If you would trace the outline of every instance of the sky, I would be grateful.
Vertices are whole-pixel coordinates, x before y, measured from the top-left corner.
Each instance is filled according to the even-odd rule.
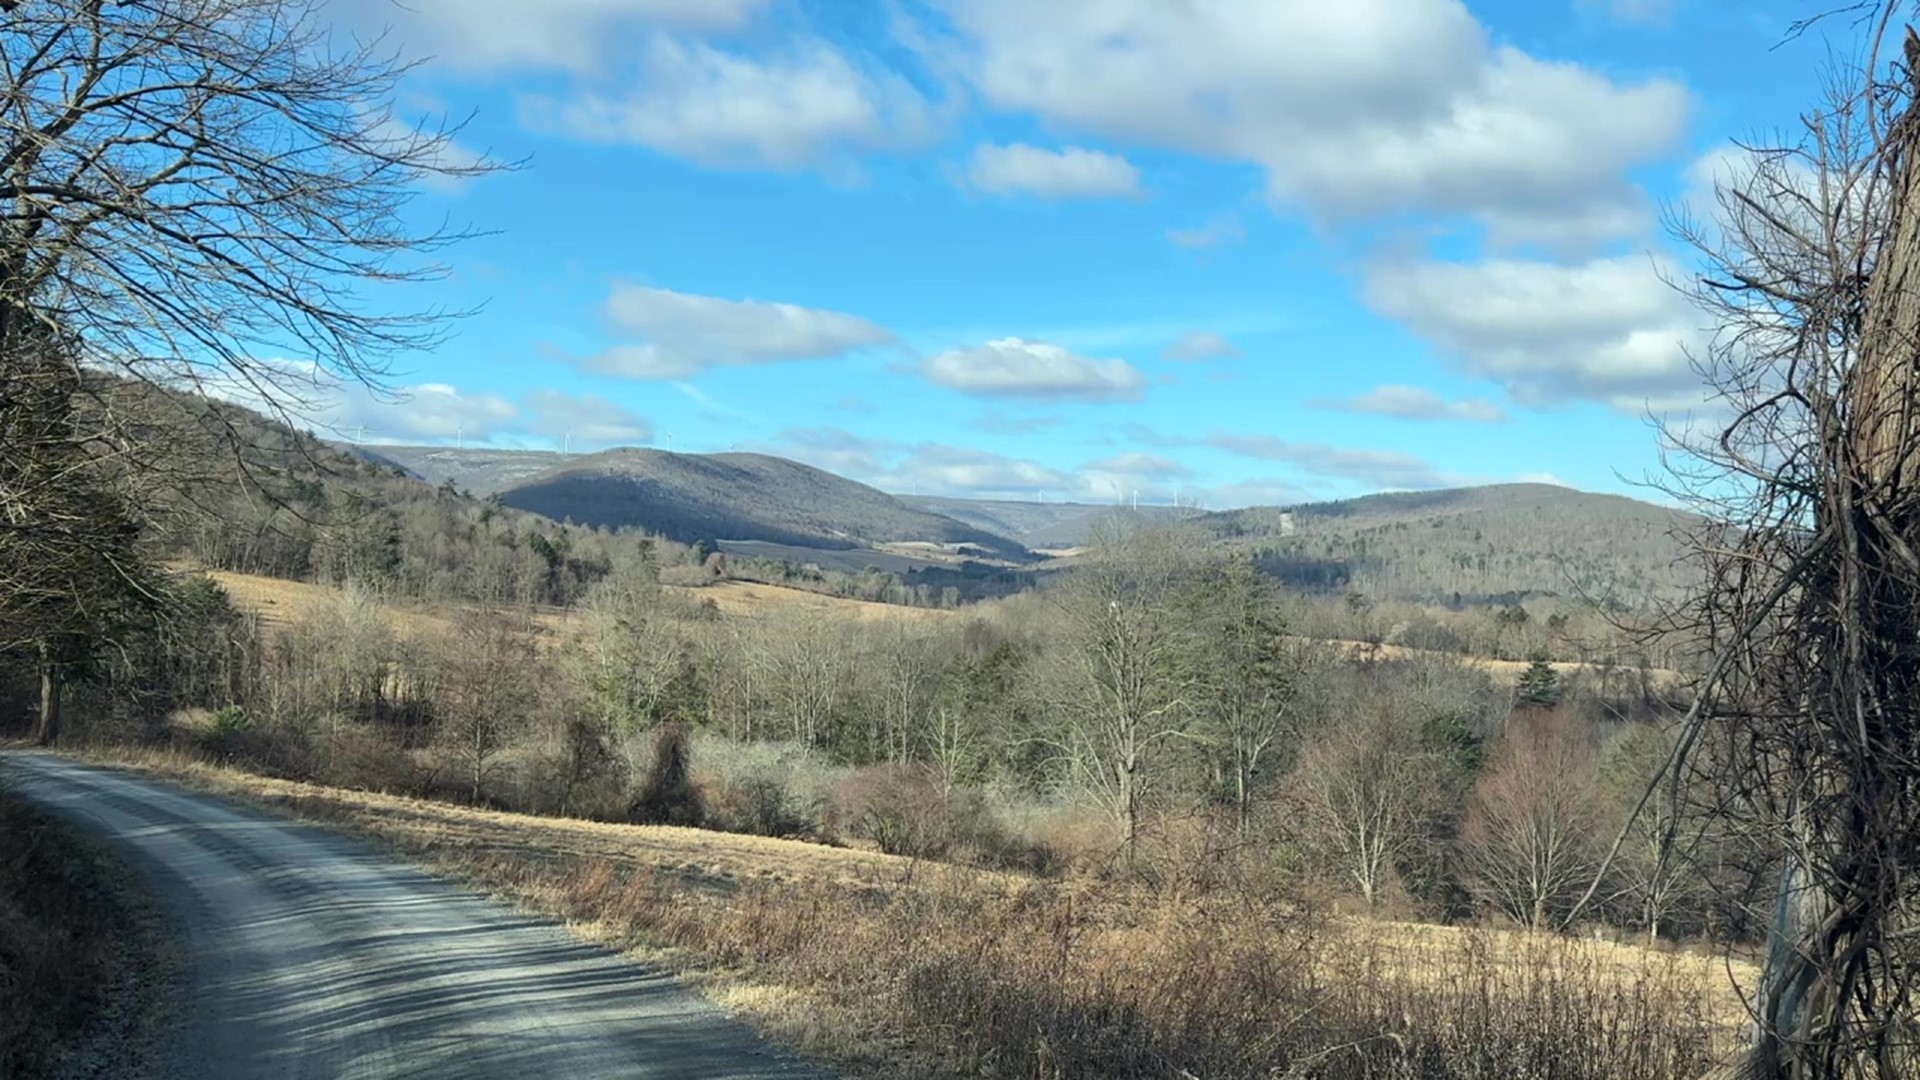
[[[517,167],[475,180],[426,182],[406,213],[428,226],[447,219],[483,234],[441,254],[449,275],[393,299],[403,306],[472,309],[433,351],[395,357],[385,393],[346,392],[315,407],[316,427],[363,441],[592,450],[616,445],[782,454],[899,493],[1080,501],[1196,502],[1209,508],[1302,502],[1382,491],[1530,480],[1639,495],[1660,466],[1652,417],[1683,418],[1703,397],[1687,357],[1711,329],[1667,279],[1688,272],[1662,214],[1701,201],[1737,139],[1776,141],[1817,98],[1823,64],[1857,44],[1846,22],[1787,41],[1808,4],[1780,0],[556,0],[328,0],[337,24],[423,59],[401,85],[397,107],[412,122],[463,121],[448,155],[485,155]]]

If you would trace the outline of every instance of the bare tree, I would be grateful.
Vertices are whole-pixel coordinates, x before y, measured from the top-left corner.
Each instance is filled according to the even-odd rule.
[[[1056,594],[1064,638],[1051,654],[1057,664],[1039,673],[1045,694],[1053,698],[1062,721],[1055,748],[1079,787],[1111,815],[1119,843],[1131,855],[1138,835],[1143,798],[1150,782],[1153,755],[1162,744],[1186,733],[1196,676],[1191,667],[1194,621],[1183,593],[1190,583],[1190,560],[1181,537],[1173,531],[1136,528],[1117,519],[1096,539],[1086,562]]]
[[[514,620],[498,613],[468,620],[444,642],[440,675],[442,736],[460,763],[471,801],[481,803],[497,757],[517,731],[524,729],[539,698],[537,647],[532,637],[519,629]]]
[[[1290,779],[1294,826],[1324,866],[1353,886],[1371,907],[1387,895],[1402,869],[1439,840],[1439,828],[1458,793],[1449,766],[1406,713],[1383,695],[1369,695],[1351,701],[1328,717],[1327,726],[1313,735]]]
[[[346,44],[328,30],[319,0],[40,0],[8,4],[0,18],[0,351],[12,416],[0,445],[0,521],[7,534],[4,561],[39,574],[0,582],[0,608],[36,607],[37,637],[47,684],[42,737],[57,734],[59,673],[101,629],[98,598],[124,595],[136,567],[124,555],[128,520],[140,523],[141,502],[118,488],[155,489],[179,477],[182,448],[197,448],[209,433],[227,446],[227,462],[251,467],[234,414],[176,390],[215,391],[273,410],[300,409],[315,391],[345,379],[377,384],[388,354],[434,343],[442,312],[383,313],[366,304],[363,286],[427,279],[440,271],[422,256],[461,236],[455,229],[413,230],[402,212],[424,178],[476,176],[499,167],[455,147],[452,128],[409,126],[391,108],[398,82],[411,69],[376,42]],[[59,394],[17,394],[28,371],[66,380]],[[158,393],[128,396],[125,381]],[[70,599],[56,617],[51,595]]]
[[[1920,943],[1911,915],[1920,896],[1920,658],[1912,644],[1920,633],[1920,431],[1916,431],[1916,345],[1920,343],[1920,170],[1920,116],[1914,111],[1920,40],[1908,29],[1902,60],[1885,65],[1883,49],[1899,3],[1857,4],[1868,45],[1858,69],[1834,76],[1824,106],[1805,117],[1803,137],[1752,151],[1719,182],[1714,222],[1677,221],[1707,267],[1688,289],[1719,330],[1696,364],[1718,396],[1716,416],[1692,429],[1669,429],[1674,487],[1719,523],[1695,538],[1705,583],[1686,615],[1707,644],[1712,661],[1664,773],[1670,791],[1677,790],[1698,746],[1709,744],[1721,806],[1744,825],[1749,847],[1778,865],[1767,959],[1755,999],[1755,1040],[1742,1075],[1771,1078],[1909,1076],[1916,1068],[1912,993]]]
[[[406,124],[392,109],[398,83],[412,69],[378,40],[352,41],[330,29],[321,0],[44,0],[8,6],[0,31],[0,310],[0,338],[37,325],[81,338],[92,361],[165,385],[244,387],[271,404],[296,400],[318,371],[343,379],[377,380],[388,353],[435,342],[441,312],[383,313],[370,309],[359,291],[367,284],[423,280],[441,271],[419,257],[461,236],[449,229],[414,230],[402,212],[424,179],[474,177],[499,167],[456,147],[453,128]],[[260,357],[291,357],[315,367],[292,371]]]
[[[1593,774],[1594,754],[1589,740],[1563,717],[1552,714],[1518,714],[1474,790],[1461,836],[1461,848],[1472,884],[1485,901],[1514,920],[1537,929],[1562,927],[1569,907],[1593,873],[1600,856],[1597,835],[1604,819]]]

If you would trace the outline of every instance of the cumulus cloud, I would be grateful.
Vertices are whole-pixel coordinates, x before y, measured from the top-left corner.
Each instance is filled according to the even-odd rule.
[[[1223,335],[1209,331],[1189,331],[1162,350],[1161,355],[1163,359],[1178,361],[1202,361],[1235,357],[1241,354],[1239,348]]]
[[[1087,471],[1141,477],[1168,479],[1190,477],[1194,475],[1190,468],[1167,457],[1136,452],[1128,452],[1084,463],[1082,469]]]
[[[1142,195],[1139,170],[1122,156],[1074,146],[1051,150],[1020,143],[1004,145],[981,145],[972,154],[966,170],[967,184],[974,190],[991,195],[1031,195],[1046,199],[1105,198],[1136,198]]]
[[[602,65],[615,44],[649,30],[722,32],[742,30],[769,7],[772,0],[543,0],[535,17],[524,0],[410,0],[402,5],[388,0],[333,0],[332,11],[343,26],[365,35],[389,30],[393,41],[413,55],[430,55],[439,64],[474,73],[495,73],[518,69],[552,69],[588,74]]]
[[[256,384],[221,377],[201,384],[209,394],[261,412],[290,417],[324,436],[349,440],[390,443],[451,441],[457,439],[481,441],[518,430],[521,412],[513,402],[496,394],[467,392],[449,384],[434,382],[390,386],[375,390],[357,380],[341,379],[315,364],[281,360],[255,362],[268,378]]]
[[[903,482],[922,491],[943,491],[955,494],[992,495],[1014,495],[1030,493],[1037,490],[1057,493],[1076,489],[1079,485],[1071,474],[1039,463],[982,450],[931,443],[916,447],[896,466],[891,484],[897,491]]]
[[[1506,413],[1497,405],[1485,399],[1473,398],[1450,402],[1427,389],[1398,384],[1386,384],[1350,399],[1321,399],[1308,403],[1315,408],[1365,413],[1407,419],[1446,419],[1482,422],[1498,422],[1507,419]]]
[[[527,395],[525,402],[532,415],[526,426],[528,431],[560,441],[577,449],[648,443],[653,440],[653,429],[650,422],[627,409],[597,395],[572,395],[550,390],[540,390]]]
[[[248,383],[226,376],[206,381],[200,387],[211,395],[267,414],[283,414],[325,437],[371,444],[453,443],[482,444],[502,439],[547,441],[558,447],[570,437],[575,449],[652,441],[652,424],[625,408],[596,395],[574,395],[552,390],[535,390],[517,402],[499,394],[464,390],[448,383],[426,382],[373,389],[356,380],[344,380],[311,363],[274,359],[255,361],[256,367],[270,376],[270,382]]]
[[[1205,445],[1243,456],[1286,463],[1312,475],[1353,481],[1382,488],[1425,489],[1447,486],[1455,481],[1421,458],[1401,451],[1341,448],[1313,442],[1294,442],[1267,435],[1215,432],[1206,437]]]
[[[607,316],[619,329],[643,340],[616,346],[580,362],[583,366],[603,374],[646,380],[682,379],[712,366],[738,366],[785,361],[834,358],[864,349],[894,344],[892,332],[857,316],[785,303],[704,296],[617,281],[606,305]]]
[[[1197,486],[1186,482],[1195,475],[1185,465],[1162,456],[1124,452],[1068,469],[987,450],[932,441],[906,442],[864,436],[835,427],[791,428],[763,446],[767,451],[800,460],[888,491],[965,497],[1107,502],[1137,494],[1142,502],[1167,502],[1176,491],[1197,492]]]
[[[1012,337],[993,340],[981,345],[951,350],[923,361],[921,371],[933,383],[976,396],[1043,400],[1101,402],[1138,400],[1145,386],[1145,376],[1132,365],[1121,359],[1089,359],[1048,343]]]
[[[1314,500],[1320,496],[1313,491],[1288,478],[1265,476],[1218,485],[1205,489],[1201,497],[1205,506],[1211,508],[1229,508],[1259,506],[1287,506]]]
[[[1376,266],[1369,274],[1365,290],[1371,306],[1461,359],[1471,373],[1500,381],[1517,400],[1535,406],[1580,399],[1598,401],[1629,413],[1680,408],[1699,401],[1704,393],[1685,350],[1702,342],[1701,317],[1645,257],[1620,257],[1568,264],[1513,260],[1466,263],[1418,261]]]
[[[580,89],[563,96],[529,95],[521,99],[520,115],[527,124],[591,141],[640,145],[712,167],[797,170],[830,163],[851,152],[918,144],[936,131],[935,109],[908,81],[894,73],[864,68],[824,40],[799,39],[777,55],[753,56],[662,35],[649,40],[634,84],[612,92]]]
[[[967,49],[967,76],[988,103],[1080,131],[1260,165],[1274,197],[1336,220],[1415,211],[1473,215],[1486,223],[1498,241],[1567,243],[1611,237],[1648,221],[1644,197],[1626,178],[1627,169],[1665,154],[1683,134],[1691,97],[1680,84],[1662,77],[1625,85],[1579,65],[1541,61],[1515,48],[1492,46],[1485,30],[1457,0],[1361,0],[1330,6],[1316,0],[1226,0],[1205,4],[1170,4],[1155,0],[953,0],[945,6]]]

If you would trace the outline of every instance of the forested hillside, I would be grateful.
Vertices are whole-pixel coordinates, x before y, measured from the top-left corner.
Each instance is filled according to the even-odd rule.
[[[899,542],[973,545],[981,554],[1018,558],[1025,549],[1001,537],[907,505],[877,490],[799,463],[759,454],[676,454],[662,451],[627,448],[577,458],[498,491],[502,503],[548,516],[596,526],[641,528],[687,543],[705,540],[757,540],[808,547],[849,548]]]
[[[1368,597],[1457,606],[1511,603],[1531,595],[1587,598],[1604,605],[1637,608],[1675,595],[1690,581],[1681,535],[1698,520],[1677,511],[1625,497],[1587,493],[1550,485],[1515,484],[1421,492],[1393,493],[1292,508],[1251,508],[1196,517],[1191,525],[1229,547],[1251,551],[1266,571],[1294,587],[1323,592],[1357,592]]]

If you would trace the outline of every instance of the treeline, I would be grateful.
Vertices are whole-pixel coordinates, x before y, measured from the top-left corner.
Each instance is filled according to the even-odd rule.
[[[1301,607],[1244,558],[1221,557],[1169,530],[1111,534],[1080,571],[1040,592],[957,613],[868,620],[782,612],[732,618],[660,584],[659,547],[598,577],[564,617],[497,605],[452,619],[393,618],[370,587],[347,587],[335,608],[266,632],[203,579],[184,579],[169,627],[76,687],[95,738],[178,741],[279,774],[545,813],[684,822],[755,833],[874,842],[888,851],[1051,873],[1072,866],[1150,873],[1159,853],[1198,838],[1384,910],[1448,919],[1484,914],[1558,927],[1598,871],[1605,848],[1669,747],[1671,706],[1645,681],[1602,684],[1536,664],[1515,687],[1444,655],[1355,662],[1297,636]],[[1611,868],[1591,914],[1646,933],[1744,935],[1758,864],[1688,824],[1684,859],[1661,859],[1660,830],[1688,811],[1654,809]]]

